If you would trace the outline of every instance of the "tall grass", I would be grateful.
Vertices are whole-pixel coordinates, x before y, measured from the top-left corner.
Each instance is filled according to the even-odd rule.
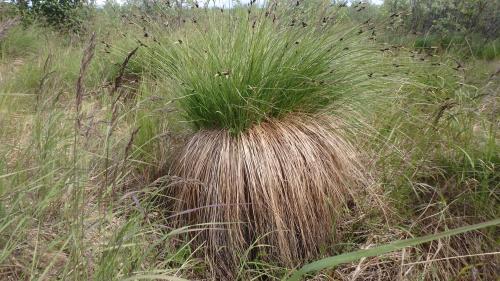
[[[75,85],[78,78],[81,58],[86,42],[69,45],[58,35],[43,29],[43,40],[28,30],[9,32],[5,50],[21,50],[22,52],[8,51],[0,64],[2,75],[0,101],[0,156],[0,265],[0,279],[30,280],[106,280],[172,278],[192,262],[185,245],[176,249],[163,248],[163,243],[171,243],[173,233],[181,233],[186,230],[165,229],[159,222],[162,217],[152,199],[157,197],[158,189],[154,189],[145,181],[138,181],[135,192],[123,187],[134,178],[131,174],[136,164],[130,159],[141,152],[142,146],[135,146],[133,131],[144,122],[137,112],[148,112],[152,107],[142,108],[140,103],[118,108],[116,97],[109,97],[102,52],[98,50],[82,80],[83,89],[79,107],[80,115],[75,114]],[[24,38],[32,36],[38,39],[35,43],[46,46],[23,51]],[[144,143],[155,142],[160,132],[142,132]],[[110,154],[107,167],[103,155],[108,146],[117,153]],[[102,179],[103,169],[108,169],[112,179],[105,184]],[[103,141],[106,131],[111,126],[114,131],[107,143]],[[108,127],[107,122],[114,113],[118,121]],[[81,127],[75,129],[75,118],[81,118]],[[148,166],[156,166],[159,162],[149,161]],[[15,65],[8,65],[14,59],[20,62]],[[101,190],[104,200],[97,200]],[[156,254],[164,258],[160,261],[155,259]],[[122,86],[119,91],[129,91]]]

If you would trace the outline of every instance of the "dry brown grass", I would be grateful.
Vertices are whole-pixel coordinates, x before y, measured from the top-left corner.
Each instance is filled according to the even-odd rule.
[[[363,171],[356,158],[356,151],[342,136],[340,122],[330,117],[299,115],[278,120],[274,119],[263,122],[236,136],[224,130],[204,130],[193,135],[176,160],[171,174],[180,179],[171,185],[175,199],[174,210],[177,215],[177,226],[200,225],[205,228],[196,238],[198,244],[206,244],[206,253],[224,276],[230,276],[240,261],[241,256],[255,240],[270,247],[261,247],[258,254],[261,258],[277,261],[284,266],[295,266],[318,255],[322,247],[334,241],[337,220],[342,220],[342,214],[356,205],[355,198],[359,198],[366,181]]]

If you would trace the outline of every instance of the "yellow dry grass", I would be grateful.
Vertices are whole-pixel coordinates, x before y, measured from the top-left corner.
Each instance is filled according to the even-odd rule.
[[[295,266],[317,256],[321,248],[334,241],[336,220],[342,220],[342,214],[352,207],[366,183],[364,174],[353,146],[342,137],[342,123],[332,117],[320,116],[308,116],[299,114],[285,118],[268,120],[256,125],[235,137],[225,130],[203,130],[194,134],[175,161],[171,174],[177,179],[172,185],[172,193],[175,198],[174,209],[177,219],[177,226],[200,225],[205,229],[196,235],[197,245],[204,244],[207,256],[216,263],[221,276],[231,276],[240,261],[241,256],[255,240],[269,247],[261,247],[258,254],[269,257],[285,266]]]

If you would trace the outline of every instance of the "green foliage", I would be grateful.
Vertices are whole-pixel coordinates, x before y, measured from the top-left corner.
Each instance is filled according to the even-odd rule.
[[[500,57],[500,39],[495,39],[497,40],[482,43],[482,45],[480,41],[478,44],[473,44],[471,48],[472,48],[472,55],[478,58],[488,60],[492,60],[496,59]]]
[[[454,33],[458,32],[463,33],[478,33],[489,38],[495,38],[499,36],[500,16],[498,12],[500,2],[487,0],[461,0],[457,1],[445,0],[437,0],[412,1],[404,0],[386,0],[383,7],[390,13],[398,13],[403,20],[403,24],[407,30],[425,32],[432,30],[441,34]]]
[[[280,22],[274,22],[272,12],[253,10],[249,16],[246,10],[236,9],[227,14],[211,15],[206,25],[194,23],[190,27],[193,35],[186,37],[168,37],[170,41],[159,47],[150,48],[151,60],[157,63],[157,71],[160,76],[173,77],[180,98],[179,103],[185,113],[185,117],[197,128],[225,128],[237,133],[267,118],[278,117],[294,111],[311,113],[323,110],[340,109],[344,103],[354,104],[358,100],[381,89],[386,81],[381,76],[383,61],[379,51],[368,47],[370,44],[364,36],[358,34],[361,27],[350,27],[331,21],[309,18],[287,18]]]
[[[163,229],[150,214],[161,214],[157,204],[151,204],[158,195],[161,189],[148,190],[148,184],[144,183],[143,192],[134,194],[135,205],[130,197],[109,199],[110,205],[99,204],[96,198],[99,190],[108,195],[112,185],[121,185],[122,176],[116,176],[116,181],[108,185],[99,183],[85,191],[93,180],[91,174],[98,178],[102,176],[102,171],[111,168],[104,165],[103,153],[108,147],[113,150],[113,167],[122,167],[124,175],[135,169],[128,165],[131,161],[123,155],[130,138],[129,125],[134,128],[149,125],[153,134],[158,133],[158,114],[147,124],[143,121],[147,111],[152,117],[155,112],[148,112],[153,103],[147,103],[148,108],[141,108],[140,114],[128,107],[126,111],[115,110],[115,97],[109,97],[106,78],[102,71],[108,63],[102,59],[102,54],[97,50],[84,81],[86,90],[82,108],[82,126],[80,131],[75,126],[75,86],[78,77],[84,44],[69,44],[67,38],[49,28],[33,27],[26,29],[18,28],[7,35],[4,56],[0,62],[0,140],[0,225],[0,263],[7,269],[1,273],[15,280],[30,278],[34,280],[125,280],[161,279],[182,280],[174,277],[179,269],[189,263],[190,256],[181,256],[186,248],[174,249],[163,245],[169,242],[172,231]],[[140,155],[143,151],[144,143],[154,142],[157,138],[146,128],[136,147],[132,141],[128,150],[130,155]],[[116,132],[110,137],[107,117],[117,113],[123,122],[115,126],[122,127],[123,133]],[[37,38],[29,50],[14,51],[24,46],[24,36]],[[10,66],[12,59],[21,61],[20,65]],[[159,255],[163,261],[148,263]],[[148,166],[156,165],[155,161],[148,158]],[[19,265],[8,266],[14,258]],[[128,218],[115,220],[110,218],[123,216]],[[54,232],[46,237],[47,229]],[[144,219],[151,222],[146,227]],[[108,143],[102,140],[108,135]],[[184,230],[176,230],[177,235]]]
[[[42,29],[38,26],[33,25],[26,28],[21,26],[17,26],[8,31],[6,35],[0,42],[0,58],[14,57],[25,56],[31,54],[41,47],[43,42],[40,33]]]
[[[391,146],[390,153],[378,152],[385,157],[379,157],[377,166],[384,167],[380,178],[393,200],[400,203],[394,205],[403,216],[411,216],[412,212],[418,212],[422,204],[429,204],[429,193],[439,194],[437,201],[447,207],[445,211],[455,215],[488,218],[498,217],[497,199],[498,189],[498,171],[498,153],[492,152],[498,150],[498,130],[489,115],[492,109],[480,110],[495,102],[494,94],[498,83],[489,79],[490,74],[475,75],[480,72],[485,73],[486,62],[478,60],[477,65],[469,65],[467,70],[457,68],[457,60],[441,55],[414,65],[409,73],[417,83],[408,84],[403,87],[393,106],[385,109],[377,114],[374,124],[383,140],[392,143],[397,149]]]
[[[414,39],[413,47],[417,49],[435,49],[440,52],[445,53],[447,52],[452,53],[459,57],[468,58],[472,57],[477,59],[494,60],[500,56],[500,38],[492,41],[483,38],[477,34],[465,35],[455,34],[447,35],[429,34],[425,36],[419,36]]]
[[[427,0],[423,1],[391,0],[385,0],[382,10],[390,20],[390,27],[391,33],[396,32],[397,36],[392,36],[383,40],[410,46],[412,42],[414,47],[420,49],[435,49],[439,52],[453,52],[458,57],[492,60],[498,57],[498,53],[500,30],[500,17],[498,11],[500,7],[500,2],[481,0],[467,1],[463,0],[457,1],[444,0],[434,1]]]
[[[81,0],[32,0],[28,2],[19,2],[18,5],[19,9],[25,23],[29,24],[34,21],[40,21],[60,31],[78,32],[82,31],[84,20],[89,17],[90,10],[86,8]]]

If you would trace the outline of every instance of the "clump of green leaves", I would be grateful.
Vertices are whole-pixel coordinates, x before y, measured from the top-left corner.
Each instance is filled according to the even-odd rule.
[[[84,2],[77,0],[32,0],[30,1],[20,1],[17,5],[25,23],[30,23],[34,21],[39,21],[44,23],[61,31],[78,32],[84,29],[84,25],[83,24],[85,19],[89,16],[90,10],[85,7]]]
[[[365,35],[371,33],[366,26],[346,25],[327,10],[319,18],[307,17],[307,13],[284,13],[269,8],[250,9],[235,8],[229,11],[208,10],[204,16],[208,19],[198,20],[189,26],[191,35],[175,37],[161,47],[149,48],[159,75],[172,77],[181,106],[187,119],[197,128],[223,128],[238,133],[267,118],[278,118],[291,112],[313,113],[340,107],[347,101],[351,103],[382,88],[387,79],[383,78],[383,60],[379,51],[365,46],[370,45]]]

